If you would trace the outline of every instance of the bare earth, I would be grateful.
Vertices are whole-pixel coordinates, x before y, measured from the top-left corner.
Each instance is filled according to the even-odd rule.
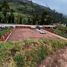
[[[23,28],[16,28],[18,29],[14,29],[14,30],[10,36],[7,41],[21,41],[25,39],[33,38],[37,39],[42,38],[54,39],[58,39],[59,37],[56,35],[45,30],[44,30],[46,34],[41,34],[37,31],[35,29]]]
[[[67,47],[66,47],[63,49],[57,50],[54,54],[47,57],[42,63],[42,64],[37,67],[67,67]]]

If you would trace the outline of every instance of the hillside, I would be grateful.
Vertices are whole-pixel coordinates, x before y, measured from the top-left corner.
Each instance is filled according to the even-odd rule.
[[[38,14],[36,13],[40,14],[45,10],[47,10],[49,12],[55,13],[55,11],[52,10],[48,7],[43,6],[32,2],[28,0],[7,0],[7,1],[9,4],[10,8],[14,9],[14,11],[18,11],[18,12],[30,14],[34,13]],[[0,4],[2,4],[4,1],[5,0],[0,0]],[[56,12],[57,14],[61,14],[57,12]]]
[[[49,7],[47,7],[34,3],[28,0],[8,0],[8,4],[11,10],[12,9],[14,11],[15,16],[19,14],[19,15],[22,15],[22,18],[20,19],[20,21],[18,20],[19,21],[18,23],[26,23],[26,22],[29,22],[27,24],[36,24],[36,22],[39,22],[39,24],[43,25],[42,24],[51,24],[51,23],[54,23],[57,22],[58,24],[59,22],[66,22],[67,21],[66,18],[63,17],[63,14],[56,12],[55,10],[51,10]],[[0,8],[4,1],[4,0],[0,0]],[[49,17],[46,16],[45,11],[47,11],[47,15],[49,15]],[[44,20],[45,17],[47,20],[46,23],[44,23],[45,21]],[[33,19],[30,16],[34,16]],[[14,20],[15,22],[16,23],[17,20]],[[2,10],[0,10],[0,12],[2,12]],[[23,22],[22,22],[22,18],[23,18]],[[43,16],[43,15],[45,15]],[[26,18],[24,19],[24,18]],[[16,17],[15,17],[16,18]],[[29,18],[30,17],[30,18]],[[21,21],[21,22],[20,21]],[[30,23],[31,22],[31,23]],[[35,22],[35,23],[34,22]]]
[[[10,7],[11,8],[15,11],[23,13],[32,14],[32,10],[34,14],[35,11],[35,13],[39,13],[43,12],[43,11],[45,7],[32,2],[27,0],[8,0]],[[1,3],[5,0],[0,0],[0,4]],[[46,9],[48,9],[47,7]]]

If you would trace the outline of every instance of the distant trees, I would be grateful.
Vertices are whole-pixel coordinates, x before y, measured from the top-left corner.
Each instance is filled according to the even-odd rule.
[[[0,12],[2,9],[0,5],[0,7]]]
[[[22,16],[20,16],[19,19],[19,23],[22,24]]]
[[[10,6],[9,3],[7,2],[7,0],[6,0],[2,3],[2,5],[0,5],[0,13],[1,15],[0,15],[0,21],[1,23],[18,23],[18,24],[22,24],[23,22],[24,24],[30,24],[30,25],[47,25],[47,24],[53,24],[53,23],[62,23],[67,21],[67,19],[65,19],[61,13],[57,13],[55,10],[54,11],[49,9],[42,10],[41,13],[39,13],[40,11],[38,12],[38,10],[39,8],[36,8],[35,7],[33,8],[34,9],[34,8],[37,9],[37,10],[33,10],[32,12],[30,11],[30,14],[29,14],[29,11],[27,11],[27,9],[26,9],[24,14],[26,13],[26,15],[25,16],[21,16],[21,14],[23,13],[24,9],[20,10],[22,13],[19,13],[19,12],[14,12],[14,10],[10,8]],[[37,11],[35,12],[35,11]],[[25,5],[26,6],[26,5]],[[20,8],[19,8],[20,9]],[[37,12],[38,12],[38,13]],[[16,14],[17,13],[17,14]]]
[[[22,15],[18,14],[20,13],[15,14],[15,12],[12,8],[11,10],[9,3],[8,4],[7,0],[5,0],[0,7],[0,15],[1,13],[0,18],[0,23],[15,23],[20,24],[25,23],[26,25],[27,21],[26,18],[23,18]]]
[[[22,16],[20,15],[19,14],[17,20],[19,21],[16,23],[22,24]]]
[[[32,24],[35,25],[35,24],[38,25],[39,24],[40,25],[44,25],[51,24],[53,19],[51,15],[48,11],[45,10],[41,15],[35,14],[32,19]]]
[[[8,17],[8,23],[14,23],[14,16],[12,8]]]
[[[34,25],[38,24],[38,15],[36,14],[37,15],[33,15],[32,20],[32,24]]]
[[[4,23],[7,23],[7,15],[8,17],[7,13],[9,12],[10,8],[7,1],[4,1],[1,7],[2,8],[3,20]]]
[[[28,18],[28,23],[26,24],[31,24],[32,23],[31,19],[32,20],[29,16]]]
[[[35,24],[43,25],[47,25],[55,23],[59,23],[63,22],[63,18],[64,19],[62,14],[55,12],[46,10],[45,9],[43,13],[39,15],[40,14],[35,14],[32,19],[32,24],[36,25]]]
[[[0,23],[2,19],[2,18],[0,15]]]
[[[0,13],[1,11],[2,15],[0,15],[0,22],[2,23],[18,23],[22,24],[22,17],[20,15],[19,18],[17,18],[18,20],[19,21],[15,22],[15,19],[14,10],[10,8],[10,7],[7,1],[5,0],[0,7]]]

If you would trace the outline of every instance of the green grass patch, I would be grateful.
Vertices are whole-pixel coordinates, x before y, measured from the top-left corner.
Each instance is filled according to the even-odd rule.
[[[5,27],[7,28],[2,28],[0,31],[0,36],[4,35],[5,34],[10,31],[10,28]]]
[[[66,41],[58,40],[53,40],[43,39],[35,40],[27,39],[29,40],[25,40],[21,42],[10,42],[2,43],[1,41],[0,46],[0,66],[3,67],[4,64],[5,66],[7,62],[8,63],[8,67],[10,66],[11,67],[36,67],[39,62],[40,64],[42,60],[43,61],[47,56],[51,54],[58,49],[62,48],[66,46],[67,46],[67,42]],[[14,64],[11,64],[12,63]]]
[[[59,27],[57,27],[53,29],[52,29],[54,33],[55,33],[66,38],[67,38],[67,27],[57,26]]]

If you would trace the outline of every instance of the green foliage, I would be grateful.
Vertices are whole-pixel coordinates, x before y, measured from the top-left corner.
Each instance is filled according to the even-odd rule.
[[[58,22],[58,23],[63,22],[64,23],[65,22],[66,24],[66,20],[65,16],[64,18],[62,14],[57,12],[54,10],[52,10],[48,7],[44,7],[35,3],[31,2],[27,2],[29,1],[25,2],[21,1],[23,2],[21,2],[18,0],[14,2],[14,0],[11,1],[11,0],[10,1],[6,2],[8,1],[4,1],[4,2],[0,4],[0,12],[1,12],[3,16],[0,15],[0,19],[1,23],[9,23],[22,24],[34,24],[32,25],[39,24],[43,25],[46,24],[52,24]],[[13,14],[11,14],[11,10],[13,10]],[[16,18],[16,13],[20,15],[17,15],[18,17],[17,16]],[[20,16],[21,13],[22,16]]]
[[[3,62],[7,62],[7,63],[9,62],[5,60],[8,59],[10,57],[12,57],[14,62],[15,62],[16,66],[17,67],[36,67],[38,63],[42,63],[40,62],[44,60],[42,59],[46,59],[45,58],[56,50],[60,48],[62,48],[66,46],[67,46],[67,42],[66,41],[58,40],[52,40],[44,39],[36,40],[28,39],[30,40],[25,40],[21,42],[14,42],[0,43],[0,64],[1,66]],[[13,49],[17,50],[14,56],[11,55],[11,50]],[[9,67],[10,62],[8,65]],[[26,46],[27,44],[27,48]]]
[[[24,57],[20,54],[19,54],[15,56],[14,61],[16,62],[17,66],[18,67],[24,67]]]
[[[57,26],[57,27],[53,29],[54,33],[55,33],[66,38],[67,38],[67,27]]]
[[[10,32],[10,28],[6,28],[8,27],[1,29],[0,32],[0,36],[1,36],[7,33],[8,32]]]

